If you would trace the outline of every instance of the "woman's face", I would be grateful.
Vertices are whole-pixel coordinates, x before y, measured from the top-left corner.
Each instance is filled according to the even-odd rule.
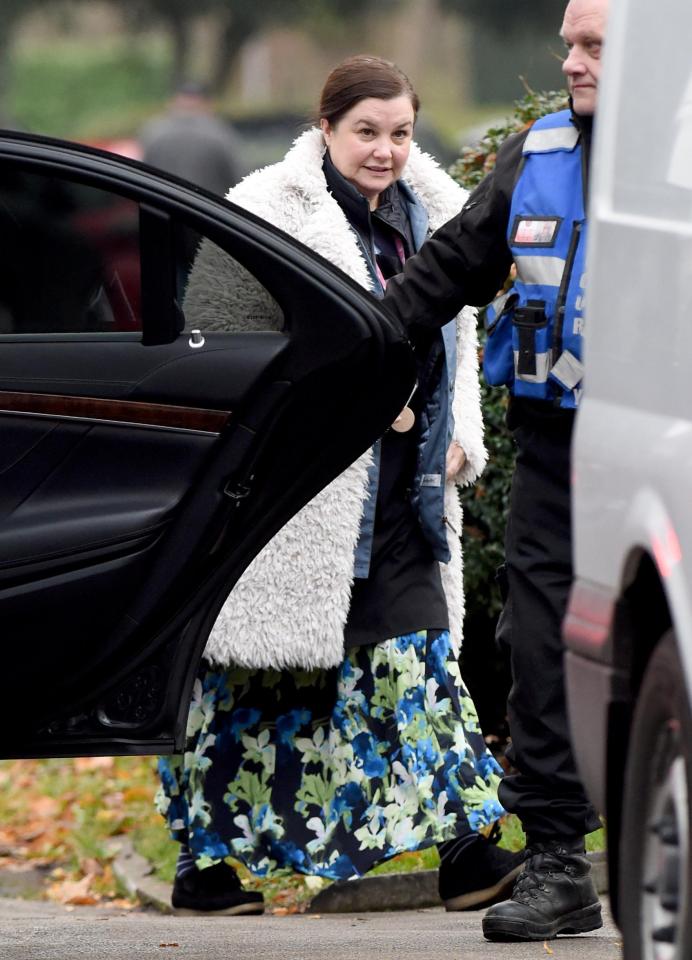
[[[413,106],[408,96],[404,95],[393,99],[368,98],[360,101],[339,119],[333,126],[324,118],[319,122],[334,166],[369,201],[371,209],[376,208],[379,194],[399,178],[409,156],[415,118]]]

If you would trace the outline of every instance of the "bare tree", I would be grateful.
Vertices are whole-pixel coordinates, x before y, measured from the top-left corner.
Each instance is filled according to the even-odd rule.
[[[343,23],[346,18],[356,17],[368,8],[368,0],[194,0],[193,4],[188,0],[110,0],[141,23],[157,23],[166,30],[172,41],[173,55],[171,82],[173,87],[190,74],[191,29],[198,16],[212,14],[215,22],[217,42],[215,54],[205,77],[215,94],[222,92],[244,45],[254,36],[273,25],[309,21],[314,24]],[[396,4],[400,0],[379,0],[380,4]]]
[[[196,78],[206,80],[215,94],[222,92],[244,45],[254,36],[273,25],[309,21],[311,25],[329,29],[357,16],[368,8],[369,0],[110,0],[111,5],[120,11],[129,23],[139,26],[156,26],[164,30],[170,39],[172,51],[170,85],[172,90],[192,74],[190,61],[193,25],[203,15],[213,15],[216,27],[216,49],[205,76]],[[4,108],[9,84],[11,44],[15,29],[22,18],[39,8],[56,9],[68,6],[66,0],[0,0],[0,120],[5,112]],[[395,5],[402,0],[378,0],[380,5]],[[90,0],[71,0],[72,4]]]

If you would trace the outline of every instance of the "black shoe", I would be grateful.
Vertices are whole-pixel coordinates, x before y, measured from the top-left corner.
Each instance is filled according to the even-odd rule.
[[[264,913],[264,896],[258,892],[244,890],[236,871],[228,863],[222,862],[204,870],[195,868],[175,878],[171,902],[176,911],[182,914],[195,913],[222,915],[235,915]]]
[[[602,926],[601,905],[590,875],[591,866],[584,850],[583,837],[577,840],[530,843],[524,871],[515,884],[511,898],[490,908],[482,920],[484,937],[492,941],[525,941],[554,939],[558,934],[575,934],[597,929]]]
[[[485,907],[507,897],[510,893],[515,879],[522,869],[526,852],[513,853],[497,847],[494,841],[477,834],[471,841],[466,838],[438,845],[441,859],[438,877],[438,891],[447,911],[460,911]]]

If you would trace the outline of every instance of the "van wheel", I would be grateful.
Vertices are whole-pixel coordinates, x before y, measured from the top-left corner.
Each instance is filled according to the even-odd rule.
[[[625,778],[623,822],[620,849],[620,902],[625,957],[629,960],[688,960],[692,955],[692,863],[690,859],[692,779],[692,720],[683,672],[673,631],[669,630],[651,656],[640,691],[634,715]]]

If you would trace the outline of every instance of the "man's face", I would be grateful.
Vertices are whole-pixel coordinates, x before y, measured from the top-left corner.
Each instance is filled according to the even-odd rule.
[[[608,9],[608,0],[570,0],[566,9],[561,30],[561,34],[567,49],[567,55],[562,68],[567,78],[569,91],[572,97],[575,113],[582,115],[593,115],[596,109],[598,85],[601,71],[601,58],[604,40]]]

